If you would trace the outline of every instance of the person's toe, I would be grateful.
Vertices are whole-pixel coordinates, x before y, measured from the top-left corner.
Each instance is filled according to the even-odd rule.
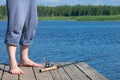
[[[23,74],[24,73],[21,69],[17,68],[9,71],[11,74],[16,75]]]

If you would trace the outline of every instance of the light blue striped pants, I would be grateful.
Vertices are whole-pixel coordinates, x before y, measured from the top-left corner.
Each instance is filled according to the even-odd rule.
[[[37,23],[38,23],[37,18],[37,10],[36,3],[35,1],[37,0],[6,0],[7,4],[8,18],[8,23],[6,32],[5,43],[7,44],[11,44],[17,46],[18,44],[23,45],[29,45],[31,44],[36,31]]]

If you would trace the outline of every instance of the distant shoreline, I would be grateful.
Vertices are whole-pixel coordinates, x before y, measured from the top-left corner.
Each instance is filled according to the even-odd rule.
[[[40,17],[37,19],[42,20],[69,20],[82,21],[120,21],[120,15],[112,15],[108,16],[70,16],[66,17],[62,16],[52,17]]]
[[[69,16],[67,17],[63,16],[59,16],[45,17],[47,16],[43,17],[38,17],[38,20],[69,20],[82,21],[120,21],[120,15],[112,15],[108,16]],[[0,20],[7,20],[7,18],[6,17],[4,17],[1,19]]]

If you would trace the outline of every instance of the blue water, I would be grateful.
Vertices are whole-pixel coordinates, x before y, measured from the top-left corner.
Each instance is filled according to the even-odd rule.
[[[111,80],[120,80],[120,59],[119,61],[120,55],[120,21],[113,21],[115,22],[109,21],[105,21],[107,22],[101,21],[81,21],[83,22],[75,21],[39,21],[39,26],[38,24],[36,35],[32,45],[30,47],[29,54],[31,59],[37,62],[41,62],[41,58],[44,57],[48,60],[46,61],[55,62],[59,62],[57,61],[64,62],[68,62],[68,61],[72,62],[81,61],[85,62],[102,74],[106,77]],[[5,48],[4,39],[5,32],[6,28],[6,21],[0,21],[0,63],[8,63],[8,58],[7,53]],[[18,45],[17,54],[17,59],[19,62],[19,47]]]

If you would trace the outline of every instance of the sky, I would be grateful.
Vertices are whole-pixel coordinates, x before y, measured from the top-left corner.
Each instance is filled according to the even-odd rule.
[[[37,4],[39,5],[52,6],[65,5],[79,5],[77,4],[84,5],[107,5],[116,6],[120,6],[120,0],[37,0]],[[6,4],[6,0],[0,0],[0,5],[2,5]]]

